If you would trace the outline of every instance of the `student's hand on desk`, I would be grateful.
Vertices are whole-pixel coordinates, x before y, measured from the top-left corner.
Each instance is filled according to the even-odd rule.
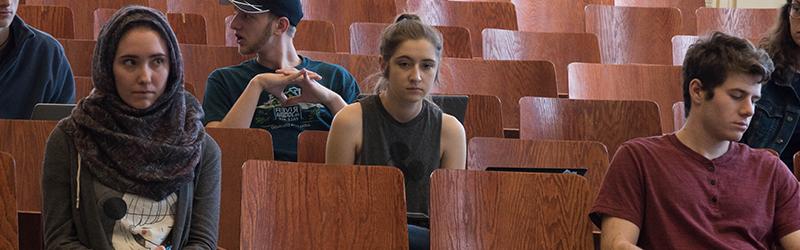
[[[258,84],[264,92],[266,91],[276,97],[281,103],[285,103],[288,99],[284,92],[287,85],[294,83],[303,86],[300,82],[304,81],[303,78],[309,78],[313,80],[321,79],[321,77],[315,73],[306,76],[300,71],[295,70],[291,72],[289,72],[282,70],[277,71],[277,73],[264,73],[256,75],[251,81],[251,84]]]
[[[300,103],[318,103],[326,105],[330,102],[331,98],[335,98],[336,93],[318,83],[317,80],[322,80],[321,76],[314,72],[304,69],[298,71],[295,69],[282,70],[275,71],[281,73],[287,76],[292,76],[296,74],[300,74],[293,83],[298,85],[303,90],[300,96],[290,98],[282,105],[287,106],[294,105]]]

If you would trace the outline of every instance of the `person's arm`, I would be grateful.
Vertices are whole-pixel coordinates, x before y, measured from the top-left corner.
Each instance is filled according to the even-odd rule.
[[[287,106],[302,103],[319,103],[327,107],[331,114],[336,115],[341,109],[347,105],[343,98],[337,93],[323,86],[317,81],[322,79],[320,75],[314,72],[304,69],[298,71],[295,69],[289,69],[285,70],[278,70],[277,72],[287,75],[300,73],[301,77],[295,83],[302,89],[302,93],[300,96],[292,97],[283,104]]]
[[[74,77],[70,65],[62,48],[59,47],[54,59],[53,78],[53,95],[48,98],[47,102],[52,103],[75,103],[75,88]]]
[[[221,168],[220,151],[219,147],[215,141],[208,136],[205,141],[203,158],[198,178],[199,182],[195,185],[189,234],[187,243],[183,249],[216,249],[218,230],[220,202]]]
[[[800,250],[800,231],[795,231],[781,238],[780,239],[780,243],[784,250]]]
[[[70,174],[71,168],[77,159],[70,156],[66,136],[61,129],[55,128],[51,134],[47,142],[43,164],[42,173],[42,191],[43,203],[42,212],[44,228],[44,241],[45,249],[89,249],[79,241],[77,234],[76,226],[73,221],[72,210],[76,201],[71,198],[72,188]]]
[[[326,164],[355,164],[356,156],[360,151],[363,133],[362,112],[360,103],[355,103],[345,107],[334,117],[331,128],[329,132],[326,147]]]
[[[454,117],[444,113],[442,119],[441,137],[440,144],[442,150],[440,168],[453,169],[466,169],[466,138],[464,129],[460,122]]]
[[[257,75],[252,79],[232,107],[221,121],[212,121],[208,122],[207,127],[243,128],[249,128],[253,118],[260,96],[263,91],[267,91],[278,99],[282,103],[287,102],[287,97],[283,91],[291,83],[297,82],[299,78],[307,77],[298,71],[291,74],[269,73],[265,73]],[[310,76],[311,79],[315,79],[314,76]]]
[[[601,245],[601,250],[616,250],[639,249],[636,245],[640,230],[638,226],[631,222],[620,218],[608,216],[604,216],[602,220]]]

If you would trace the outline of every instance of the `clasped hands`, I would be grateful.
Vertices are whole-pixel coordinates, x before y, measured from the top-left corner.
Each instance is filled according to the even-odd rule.
[[[320,75],[312,71],[305,69],[298,70],[293,67],[288,69],[280,69],[273,73],[264,73],[256,75],[251,81],[251,84],[256,84],[261,87],[262,91],[266,91],[274,96],[284,106],[289,106],[301,103],[314,103],[327,104],[336,93],[321,85],[317,81],[323,79]],[[285,88],[291,84],[298,85],[302,90],[301,95],[288,98],[284,92]]]

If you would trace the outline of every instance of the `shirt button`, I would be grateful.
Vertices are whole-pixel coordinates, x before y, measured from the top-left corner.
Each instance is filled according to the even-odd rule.
[[[715,168],[713,166],[709,166],[707,169],[709,170],[707,171],[714,172]]]
[[[793,121],[793,117],[787,117],[786,120],[790,122]]]
[[[782,139],[777,139],[776,142],[777,144],[781,144],[785,141]]]
[[[715,196],[711,198],[711,202],[713,203],[717,203],[717,201],[718,201],[716,196]]]
[[[710,184],[712,185],[716,185],[716,181],[714,180],[710,180]]]

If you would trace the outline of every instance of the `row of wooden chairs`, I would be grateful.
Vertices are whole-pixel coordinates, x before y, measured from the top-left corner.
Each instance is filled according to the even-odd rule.
[[[221,215],[221,234],[220,245],[234,250],[239,247],[227,245],[223,242],[234,242],[226,239],[239,239],[238,212],[241,211],[237,202],[227,202],[239,200],[242,191],[235,188],[242,178],[238,168],[246,159],[272,159],[271,140],[269,135],[266,131],[255,129],[227,129],[209,128],[208,133],[218,141],[223,152],[223,177],[222,208],[226,212]],[[4,133],[3,137],[13,139],[0,142],[0,150],[9,151],[20,160],[16,171],[19,178],[17,184],[17,195],[22,198],[17,200],[17,210],[34,212],[41,211],[41,197],[39,189],[41,165],[45,140],[56,123],[44,121],[0,120],[0,130]],[[601,144],[595,143],[594,150],[585,150],[575,151],[580,157],[569,156],[563,153],[536,154],[536,157],[549,158],[550,163],[571,160],[578,165],[591,168],[593,183],[599,184],[603,174],[605,164],[597,164],[608,161],[605,149]],[[556,142],[530,150],[581,148],[563,141],[563,147],[556,147]],[[475,152],[484,147],[471,143],[471,152]],[[26,242],[35,242],[36,237],[23,236]],[[518,157],[530,157],[535,155],[527,153],[517,153]],[[477,163],[482,157],[473,155],[470,159]],[[517,147],[512,144],[508,144],[509,150]],[[25,223],[28,228],[37,224]],[[508,143],[514,143],[519,140],[507,140]],[[547,159],[540,163],[548,166]],[[493,149],[501,149],[501,146],[495,145]],[[496,164],[510,164],[507,162],[497,162]],[[41,232],[40,230],[25,230],[26,231]],[[512,160],[517,158],[506,158],[505,160]],[[484,160],[485,165],[492,164]],[[495,154],[487,153],[488,157]],[[535,162],[527,162],[531,164],[538,164]],[[552,160],[559,156],[559,160]],[[595,152],[590,155],[586,152]],[[23,138],[27,143],[22,143]]]
[[[503,128],[519,128],[519,110],[518,101],[522,96],[559,97],[556,72],[567,75],[570,83],[567,97],[579,99],[645,100],[655,100],[662,108],[661,113],[662,126],[665,132],[673,131],[670,108],[674,102],[681,101],[680,76],[680,68],[676,66],[638,65],[610,65],[575,63],[567,67],[571,58],[565,58],[566,62],[559,62],[558,67],[548,61],[515,61],[445,58],[442,63],[438,86],[433,89],[434,93],[449,94],[491,95],[499,97],[503,108]],[[238,54],[236,48],[213,46],[190,45],[184,44],[180,46],[184,57],[187,88],[193,88],[198,99],[202,100],[205,92],[205,82],[209,74],[216,68],[238,64],[247,58]],[[374,75],[380,71],[379,56],[338,54],[308,51],[300,53],[311,58],[341,65],[350,71],[358,81],[363,92],[370,92],[376,79]],[[66,50],[76,76],[90,76],[91,56],[84,52],[93,49],[95,41],[87,40],[61,40]],[[560,37],[546,34],[539,36],[535,33],[508,34],[500,30],[488,30],[484,32],[496,31],[499,45],[508,39],[554,40]],[[591,35],[575,35],[561,43],[566,44]],[[506,58],[504,54],[512,52],[493,48],[498,57]],[[530,59],[545,59],[552,58],[543,52],[541,57],[531,56]],[[599,74],[607,77],[596,78]],[[569,51],[565,46],[561,51]],[[664,91],[651,91],[657,89]]]
[[[750,39],[758,39],[773,23],[777,12],[773,9],[732,9],[699,7],[696,3],[667,4],[656,1],[620,1],[619,6],[601,5],[591,5],[585,8],[585,28],[559,30],[559,32],[584,32],[596,34],[599,40],[603,63],[644,63],[669,64],[670,40],[675,35],[688,34],[686,26],[696,25],[697,34],[704,34],[715,29]],[[514,4],[523,5],[528,1],[511,2],[411,1],[404,9],[421,14],[430,24],[464,28],[458,37],[463,37],[463,30],[467,31],[471,37],[472,55],[481,56],[483,30],[489,28],[513,30],[554,32],[554,30],[525,29],[517,25]],[[207,24],[205,31],[207,38],[203,39],[202,32],[177,32],[183,43],[200,43],[205,41],[213,45],[236,45],[229,27],[233,10],[230,5],[220,5],[217,1],[203,0],[184,5],[181,1],[167,1],[168,12],[192,14],[172,14],[175,26],[195,27],[192,31]],[[369,17],[360,18],[356,15],[344,15],[330,12],[331,8],[327,8],[319,1],[306,1],[313,5],[306,7],[306,20],[319,20],[307,23],[300,28],[308,28],[315,31],[323,30],[333,35],[334,39],[313,39],[313,41],[328,41],[319,46],[311,46],[301,49],[329,49],[333,46],[340,52],[362,53],[350,45],[359,43],[352,38],[362,37],[351,34],[354,29],[351,25],[358,22],[379,23],[390,23],[395,13],[391,11],[369,11]],[[51,15],[44,18],[33,18],[33,20],[50,20],[50,22],[39,22],[43,29],[57,35],[64,33],[61,29],[69,29],[69,20],[54,21]],[[390,5],[392,0],[384,0],[358,4],[348,10],[358,13]],[[34,17],[70,11],[45,11],[21,10],[21,15]],[[547,9],[557,7],[565,10],[578,8],[583,15],[583,5],[571,0],[573,7],[547,3]],[[85,33],[77,29],[85,29],[83,21],[74,20],[73,25],[77,34]],[[537,18],[558,19],[544,13]],[[94,36],[78,35],[77,38],[89,39]],[[41,6],[22,6],[22,8],[46,8]],[[93,27],[102,24],[95,19],[94,23]],[[670,4],[685,9],[669,8]],[[97,6],[116,6],[111,3]],[[693,18],[695,10],[700,18]],[[91,14],[97,15],[95,7]],[[571,16],[560,14],[559,18]],[[630,7],[626,6],[649,6],[645,7]],[[327,33],[312,33],[316,35]]]

